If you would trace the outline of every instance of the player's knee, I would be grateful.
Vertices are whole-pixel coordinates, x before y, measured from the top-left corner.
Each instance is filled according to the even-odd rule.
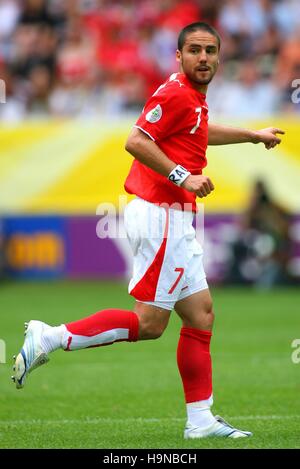
[[[184,326],[206,330],[210,330],[213,328],[214,318],[213,305],[211,300],[207,298],[207,301],[203,302],[200,306],[191,313],[182,317]]]
[[[207,310],[206,319],[207,317],[207,322],[209,327],[212,328],[214,321],[215,316],[212,307],[208,312]]]
[[[194,316],[191,322],[190,327],[193,327],[205,330],[210,330],[213,328],[214,318],[214,314],[212,308],[211,309],[201,310],[198,314]]]
[[[164,323],[146,322],[140,321],[139,328],[139,339],[156,339],[160,337],[163,333],[166,327]]]
[[[157,339],[162,336],[163,333],[165,329],[163,326],[159,325],[160,326],[157,326],[150,328],[149,332],[151,340],[152,339]]]
[[[201,308],[203,314],[207,314],[208,315],[213,314],[213,304],[211,298],[208,298],[202,303]]]
[[[207,299],[202,306],[201,315],[202,321],[204,321],[207,325],[208,327],[212,327],[213,325],[214,319],[213,304],[211,299]]]

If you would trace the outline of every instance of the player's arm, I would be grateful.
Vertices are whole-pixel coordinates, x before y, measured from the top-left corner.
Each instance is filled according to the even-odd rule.
[[[130,133],[127,140],[125,147],[126,150],[139,161],[143,164],[149,167],[163,176],[167,177],[170,173],[177,165],[171,160],[166,155],[159,147],[148,135],[137,128],[134,127]]]
[[[160,174],[167,178],[177,165],[172,161],[146,133],[137,128],[133,128],[128,137],[125,148],[130,154],[140,162]],[[190,175],[182,182],[181,187],[189,191],[195,193],[200,197],[205,197],[215,188],[208,177],[201,175]]]
[[[281,129],[272,127],[259,130],[254,130],[227,126],[211,123],[209,123],[208,128],[208,145],[220,145],[240,143],[247,143],[247,142],[256,144],[259,143],[264,143],[266,149],[274,148],[278,144],[280,144],[281,140],[277,135],[286,133]]]

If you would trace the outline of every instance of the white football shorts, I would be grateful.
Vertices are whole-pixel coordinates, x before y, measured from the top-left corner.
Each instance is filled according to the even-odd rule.
[[[125,228],[133,253],[133,274],[128,287],[129,294],[138,301],[160,307],[172,311],[176,302],[208,287],[203,266],[203,250],[196,238],[194,229],[192,225],[194,214],[188,211],[177,210],[150,203],[140,198],[136,198],[127,205],[124,212],[124,220]]]

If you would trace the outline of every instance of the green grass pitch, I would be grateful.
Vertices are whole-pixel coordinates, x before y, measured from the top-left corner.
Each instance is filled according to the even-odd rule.
[[[158,340],[131,344],[119,343],[105,347],[67,353],[60,350],[51,355],[49,364],[31,373],[23,390],[16,390],[10,379],[12,355],[18,351],[23,341],[23,322],[32,319],[40,319],[53,324],[71,321],[105,308],[113,307],[131,309],[133,304],[125,284],[114,282],[77,282],[30,283],[1,283],[0,288],[0,338],[6,342],[6,364],[0,364],[0,448],[231,448],[300,448],[300,365],[292,362],[292,341],[296,338],[300,339],[300,293],[295,289],[277,289],[267,292],[246,289],[212,288],[216,318],[212,347],[215,404],[212,410],[240,428],[253,431],[254,435],[251,439],[234,440],[213,438],[197,441],[186,441],[182,438],[185,421],[185,408],[181,383],[176,364],[176,350],[180,323],[174,312],[165,334]]]

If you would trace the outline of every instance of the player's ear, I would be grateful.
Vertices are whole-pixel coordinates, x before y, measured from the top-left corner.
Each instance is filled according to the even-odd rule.
[[[180,52],[177,48],[176,53],[176,61],[179,62],[181,61],[181,50]]]

